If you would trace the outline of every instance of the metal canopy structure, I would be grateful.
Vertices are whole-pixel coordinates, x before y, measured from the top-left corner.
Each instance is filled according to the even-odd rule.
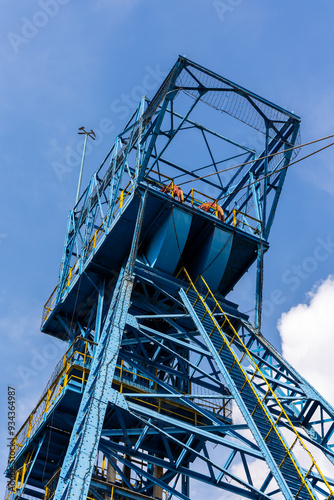
[[[15,479],[5,498],[57,500],[192,499],[197,484],[216,487],[216,493],[253,499],[329,499],[334,496],[334,478],[325,475],[334,465],[334,409],[292,368],[260,332],[263,271],[263,256],[269,247],[268,239],[289,163],[298,143],[299,117],[181,56],[151,101],[144,97],[70,214],[58,282],[44,308],[41,331],[68,342],[68,350],[57,366],[37,406],[13,439],[13,450],[6,474]],[[255,326],[226,296],[255,262],[257,267]]]

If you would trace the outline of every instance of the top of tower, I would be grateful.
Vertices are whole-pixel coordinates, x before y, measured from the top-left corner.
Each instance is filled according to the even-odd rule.
[[[149,191],[144,216],[138,258],[144,264],[175,276],[183,261],[193,275],[205,272],[211,286],[225,295],[254,262],[259,243],[268,248],[268,237],[290,159],[296,152],[300,120],[295,114],[284,109],[184,57],[180,56],[153,98],[143,97],[133,115],[118,136],[103,163],[93,175],[89,184],[70,214],[58,285],[46,305],[43,318],[43,330],[52,332],[50,317],[56,309],[58,316],[70,309],[71,301],[86,300],[99,275],[117,273],[129,250],[141,194],[145,190]]]

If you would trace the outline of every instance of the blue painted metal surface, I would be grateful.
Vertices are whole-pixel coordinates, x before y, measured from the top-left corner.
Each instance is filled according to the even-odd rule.
[[[233,233],[224,230],[214,225],[206,237],[202,238],[193,246],[189,250],[189,264],[186,266],[194,280],[195,280],[201,273],[210,285],[211,289],[215,292],[220,289],[220,284],[224,285],[223,278],[230,258],[233,240]]]
[[[122,395],[112,387],[118,352],[126,319],[133,281],[130,276],[121,274],[110,306],[97,350],[94,358],[78,412],[75,424],[73,428],[54,497],[57,500],[64,498],[80,500],[87,497],[90,483],[86,480],[87,474],[92,475],[96,455],[106,410],[109,403],[126,408],[127,404]]]
[[[279,490],[286,499],[332,498],[333,478],[325,478],[307,447],[314,449],[332,466],[334,462],[334,409],[285,361],[260,333],[263,256],[269,247],[268,238],[286,175],[286,168],[293,154],[290,148],[298,142],[299,117],[181,56],[151,101],[143,98],[74,208],[70,212],[58,284],[44,308],[42,331],[69,342],[68,351],[57,367],[37,407],[18,432],[14,442],[15,455],[7,467],[7,475],[16,474],[16,487],[6,495],[8,500],[31,497],[45,500],[114,499],[191,498],[191,484],[197,480],[226,494],[258,500],[273,498]],[[258,266],[256,292],[257,321],[255,328],[226,296],[255,261]],[[263,145],[257,152],[239,142],[248,126],[263,134]],[[208,123],[213,107],[220,111],[220,130],[238,131],[233,138],[215,130]],[[232,402],[238,405],[245,422],[237,423],[232,420]],[[261,482],[256,482],[255,466],[267,471]],[[300,460],[294,446],[301,448],[311,466]],[[196,284],[190,285],[184,266],[189,272]],[[205,125],[198,122],[202,112]],[[232,118],[238,125],[230,128]]]
[[[262,400],[261,394],[256,394],[256,387],[253,393],[246,382],[248,379],[235,362],[234,357],[227,347],[231,341],[215,321],[206,313],[210,310],[203,300],[198,300],[197,292],[187,293],[181,288],[181,297],[193,319],[216,363],[223,374],[227,384],[247,424],[260,448],[279,487],[285,498],[294,499],[298,491],[300,498],[308,499],[312,497],[306,489],[301,495],[300,490],[302,484],[298,472],[294,468],[294,463],[297,462],[296,457],[285,456],[289,448],[281,432],[276,429],[279,438],[266,442],[266,438],[271,429],[275,426],[275,417],[271,415],[269,410]],[[279,468],[284,459],[290,461],[288,468]],[[307,483],[309,489],[312,490],[311,484]],[[261,410],[260,400],[263,406]],[[297,463],[297,468],[301,468]]]
[[[265,458],[260,447],[239,432],[245,427],[233,424],[228,414],[228,403],[222,413],[214,413],[214,402],[220,399],[220,406],[231,398],[246,405],[245,395],[237,397],[237,392],[234,387],[234,394],[227,389],[223,367],[217,374],[217,369],[208,362],[215,357],[200,339],[201,331],[199,324],[195,338],[193,316],[185,312],[177,295],[185,283],[144,265],[136,264],[134,271],[135,283],[117,362],[114,373],[113,389],[124,394],[129,409],[110,403],[106,412],[99,445],[100,453],[117,460],[120,478],[114,485],[120,494],[129,491],[129,499],[134,492],[127,484],[126,467],[134,471],[137,465],[132,468],[128,455],[139,461],[145,457],[152,464],[161,464],[163,454],[165,490],[179,498],[179,491],[172,486],[179,474],[194,480],[199,480],[228,492],[251,498],[270,498],[270,493],[273,489],[273,479],[269,478],[267,487],[261,490],[232,472],[241,455],[247,463]],[[333,455],[331,447],[333,441],[328,422],[334,423],[334,411],[321,400],[318,404],[327,412],[322,415],[327,422],[323,427],[323,435],[316,436],[317,423],[318,411],[315,407],[315,392],[307,394],[307,385],[279,356],[276,352],[249,324],[245,316],[240,313],[232,303],[221,301],[222,306],[235,326],[241,331],[250,350],[258,359],[258,364],[266,374],[267,380],[272,380],[272,386],[283,402],[287,399],[287,389],[292,395],[287,406],[294,409],[294,418],[306,427],[304,433],[311,442],[318,442],[319,449],[327,446],[327,455]],[[65,391],[49,410],[49,416],[40,432],[47,432],[47,422],[53,421],[53,427],[71,430],[71,425],[76,425],[72,409],[81,402],[72,397],[65,402],[69,391],[80,396],[80,388],[75,393],[75,379],[71,379]],[[50,456],[46,461],[47,479],[57,473],[57,463],[52,464],[53,457],[57,457],[57,448],[66,449],[66,445],[57,442],[56,434],[49,441]],[[222,450],[233,450],[233,459],[226,459],[226,466],[211,457],[207,447],[209,443],[221,446]],[[142,485],[137,491],[146,491],[150,497],[155,480],[153,470],[145,472]],[[94,491],[111,494],[111,487],[104,483],[106,490],[101,490],[101,476],[93,472],[90,495]],[[191,470],[194,459],[202,461],[202,473]],[[254,379],[257,392],[263,396],[264,387],[260,380]],[[21,456],[34,447],[31,440],[21,452]],[[186,397],[186,380],[191,383],[190,400]],[[159,301],[148,301],[146,297],[159,295]],[[161,328],[161,320],[169,325],[169,331]],[[87,370],[92,373],[90,360],[86,361]],[[36,469],[30,477],[39,477]],[[305,407],[300,408],[299,401],[304,401]],[[216,315],[218,321],[222,320],[221,315]],[[77,346],[74,351],[84,351]],[[266,455],[267,464],[271,462]],[[188,467],[182,465],[188,461]],[[68,415],[64,421],[64,413]]]
[[[152,267],[156,268],[161,271],[166,272],[170,274],[174,274],[181,257],[189,232],[192,219],[192,215],[176,207],[172,207],[169,215],[165,221],[160,225],[158,219],[155,230],[150,238],[144,255],[148,264]]]

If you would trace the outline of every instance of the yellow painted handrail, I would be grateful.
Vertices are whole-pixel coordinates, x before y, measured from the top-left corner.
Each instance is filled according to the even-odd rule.
[[[201,279],[206,287],[210,295],[221,312],[233,332],[233,338],[236,337],[252,363],[256,371],[268,387],[268,390],[265,396],[270,392],[273,397],[280,408],[281,412],[281,416],[284,415],[296,437],[292,445],[288,448],[275,425],[272,421],[268,413],[266,408],[263,404],[265,397],[261,400],[236,355],[231,346],[232,342],[230,343],[226,342],[225,338],[217,322],[206,303],[201,296],[186,269],[182,269],[186,275],[190,285],[187,291],[192,287],[195,291],[209,315],[217,330],[221,335],[224,341],[224,345],[228,347],[245,378],[245,383],[248,383],[265,414],[272,425],[272,428],[276,433],[287,453],[285,457],[289,456],[302,482],[302,487],[305,486],[312,498],[316,500],[309,487],[305,479],[308,475],[314,466],[325,484],[329,492],[327,499],[334,497],[334,493],[304,442],[285,411],[272,388],[249,351],[220,305],[202,275],[196,279]],[[299,442],[308,455],[312,463],[304,478],[291,453],[293,447],[297,441]],[[283,466],[284,459],[279,467]],[[277,424],[279,419],[275,420]]]
[[[257,223],[261,228],[262,230],[263,226],[262,222],[258,219],[246,213],[241,211],[235,208],[232,210],[233,218],[233,223],[234,227],[237,227],[238,223],[239,223],[248,227],[252,229],[256,232],[257,228],[252,226],[244,221],[240,220],[237,219],[237,214],[239,214],[247,218],[252,220]],[[225,218],[227,219],[231,214],[230,212],[229,215]]]
[[[40,424],[54,402],[71,381],[76,381],[85,384],[90,370],[86,365],[88,360],[93,360],[92,356],[88,354],[87,349],[88,343],[94,345],[95,343],[79,336],[66,352],[62,359],[57,366],[61,365],[61,369],[56,369],[56,376],[51,376],[51,381],[42,397],[32,412],[16,434],[13,440],[14,444],[12,460],[14,460],[19,449],[22,448],[33,432]],[[123,385],[130,388],[136,392],[136,390],[132,383],[133,376],[135,376],[139,384],[150,383],[154,384],[153,380],[145,376],[128,369],[124,368],[122,360],[120,365],[116,365],[115,378],[115,383],[120,385],[123,390]],[[211,401],[200,401],[198,404],[205,407],[210,407],[213,412],[219,413],[223,411],[224,417],[230,417],[231,410],[227,407],[225,401],[222,406]],[[84,348],[80,350],[75,348],[75,342],[85,342]],[[185,408],[178,403],[173,401],[168,403],[172,406],[181,408]],[[71,374],[72,368],[81,371],[82,375]],[[83,366],[77,363],[81,362],[73,358],[77,355],[82,358]],[[194,394],[194,399],[196,399],[196,394]],[[145,404],[151,404],[146,401]],[[116,381],[119,377],[120,381]],[[171,409],[171,413],[174,413]]]

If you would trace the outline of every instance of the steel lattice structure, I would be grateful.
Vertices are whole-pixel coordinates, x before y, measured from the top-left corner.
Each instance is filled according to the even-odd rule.
[[[70,214],[58,284],[45,306],[41,331],[68,342],[68,350],[57,366],[40,401],[13,440],[14,453],[5,472],[15,477],[14,486],[7,491],[7,499],[78,500],[172,498],[187,500],[192,497],[191,484],[204,483],[230,495],[256,499],[284,498],[289,499],[329,499],[334,496],[334,479],[323,474],[334,467],[334,409],[291,367],[260,332],[263,271],[263,255],[269,249],[268,239],[287,170],[297,143],[300,121],[297,116],[181,56],[152,100],[143,99]],[[226,296],[253,264],[257,265],[255,326]],[[241,417],[236,419],[231,410],[238,407]],[[253,150],[252,141],[262,146]]]

